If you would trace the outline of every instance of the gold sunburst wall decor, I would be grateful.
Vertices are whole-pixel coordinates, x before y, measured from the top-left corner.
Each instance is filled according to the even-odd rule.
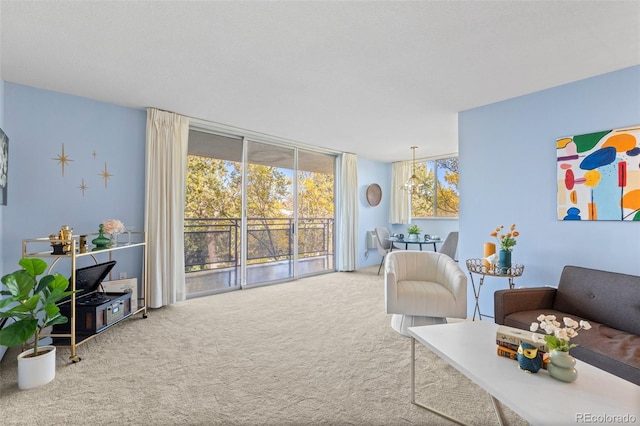
[[[88,180],[80,175],[85,173],[75,167],[68,167],[72,161],[77,161],[71,159],[65,148],[65,144],[61,144],[61,152],[51,159],[57,162],[61,169],[61,174],[64,179],[65,173],[71,177],[75,183],[80,179],[80,184],[73,185],[75,189],[80,190],[83,198],[94,190],[98,186],[97,182],[91,183],[96,178],[91,178]],[[93,149],[87,153],[81,155],[80,169],[86,168],[88,165],[87,160],[89,156],[95,161],[98,160],[102,163],[104,160],[104,165],[101,171],[99,169],[97,174],[104,183],[104,188],[108,189],[109,184],[114,175],[109,168],[108,162],[101,158],[96,149]],[[91,164],[96,164],[92,160]],[[96,167],[91,165],[91,168]],[[89,173],[94,176],[93,173]]]
[[[85,192],[89,187],[85,184],[84,178],[82,178],[81,185],[79,186],[78,187],[82,193],[82,194],[84,198]]]
[[[65,169],[65,165],[74,160],[71,160],[68,155],[65,154],[65,151],[64,144],[62,144],[62,148],[61,153],[55,158],[51,159],[56,160],[61,167],[62,176],[64,176]]]
[[[108,172],[107,163],[106,161],[104,164],[104,169],[100,174],[102,177],[104,181],[105,188],[107,188],[108,184],[108,181],[113,175]]]

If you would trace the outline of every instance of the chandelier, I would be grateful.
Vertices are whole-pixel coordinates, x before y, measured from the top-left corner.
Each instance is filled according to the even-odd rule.
[[[413,153],[412,172],[411,177],[407,180],[405,184],[399,188],[406,191],[411,194],[424,195],[427,191],[427,187],[425,182],[421,180],[416,176],[415,169],[416,162],[415,157],[415,151],[417,148],[417,146],[412,146],[411,149]]]

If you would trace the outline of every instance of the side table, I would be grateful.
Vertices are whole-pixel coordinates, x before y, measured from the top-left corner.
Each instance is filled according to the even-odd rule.
[[[467,259],[466,263],[469,273],[474,293],[475,301],[474,311],[472,320],[475,320],[476,312],[477,312],[479,320],[482,320],[482,316],[494,318],[490,316],[481,314],[479,306],[479,299],[481,290],[485,277],[488,276],[508,278],[509,289],[513,289],[515,285],[514,282],[514,278],[521,276],[524,270],[524,265],[518,264],[514,264],[509,268],[505,269],[496,267],[491,264],[488,268],[485,264],[485,259],[479,258],[474,258],[472,259]],[[474,274],[481,275],[477,289],[474,280]]]

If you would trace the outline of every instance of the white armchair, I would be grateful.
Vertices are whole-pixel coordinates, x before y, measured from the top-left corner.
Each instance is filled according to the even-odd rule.
[[[433,252],[411,251],[388,252],[385,261],[385,297],[386,313],[393,314],[391,323],[394,330],[406,336],[408,327],[447,323],[446,318],[467,318],[467,277],[457,262],[445,254]]]

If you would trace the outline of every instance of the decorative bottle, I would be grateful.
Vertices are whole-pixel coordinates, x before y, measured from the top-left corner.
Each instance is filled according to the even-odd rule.
[[[107,247],[110,243],[112,241],[108,238],[104,236],[103,224],[99,224],[99,230],[98,237],[97,237],[91,241],[95,246],[96,249],[103,249]]]

